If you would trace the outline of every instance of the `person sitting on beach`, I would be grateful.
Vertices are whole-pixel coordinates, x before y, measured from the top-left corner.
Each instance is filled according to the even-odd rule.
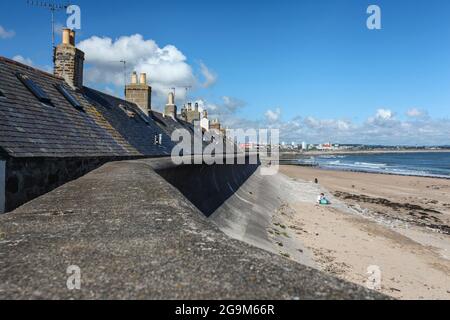
[[[326,198],[324,193],[321,193],[319,197],[318,198],[318,204],[321,205],[329,205],[330,203],[330,201]]]

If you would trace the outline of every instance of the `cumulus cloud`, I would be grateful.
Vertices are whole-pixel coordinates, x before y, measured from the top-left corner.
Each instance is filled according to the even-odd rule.
[[[375,118],[377,119],[388,120],[392,120],[394,118],[394,114],[391,110],[385,109],[378,109]]]
[[[7,30],[2,26],[0,24],[0,39],[6,39],[13,38],[16,34],[14,30]]]
[[[281,116],[281,110],[282,109],[278,108],[273,111],[272,110],[268,110],[265,114],[266,119],[270,122],[276,122],[280,120]]]
[[[399,145],[450,145],[450,119],[431,119],[430,117],[408,118],[404,120],[396,118],[395,112],[388,109],[380,109],[375,111],[373,116],[369,117],[364,121],[356,123],[348,119],[325,119],[308,116],[304,117],[296,117],[288,121],[282,121],[281,116],[282,112],[280,108],[266,111],[259,120],[252,120],[241,118],[235,114],[222,114],[220,118],[223,126],[233,129],[257,129],[262,128],[279,129],[281,141],[295,142],[300,143],[304,141],[308,143],[322,143],[330,141],[336,143]],[[213,105],[220,109],[224,105]],[[426,111],[421,111],[426,114]]]
[[[123,64],[119,61],[126,61],[127,73],[134,71],[147,73],[147,78],[154,91],[156,100],[164,101],[165,97],[173,87],[179,88],[190,87],[195,88],[212,86],[218,77],[201,62],[200,67],[200,72],[204,78],[203,84],[194,74],[193,67],[188,63],[187,58],[178,48],[173,45],[159,46],[155,41],[146,39],[139,34],[128,36],[123,36],[114,40],[110,38],[94,36],[79,43],[78,47],[86,53],[86,79],[88,83],[94,84],[113,85],[117,87],[124,87],[124,73]],[[177,90],[177,97],[179,101],[185,99],[185,90]]]
[[[34,65],[32,60],[28,58],[26,58],[21,55],[17,55],[12,58],[13,60],[18,62],[29,66],[33,66]]]
[[[397,119],[393,111],[385,109],[378,109],[375,114],[361,123],[355,123],[346,119],[319,119],[312,117],[298,117],[290,121],[280,123],[276,125],[280,130],[281,139],[285,141],[295,141],[299,142],[306,141],[310,143],[321,143],[327,141],[339,143],[378,144],[391,145],[450,145],[450,119],[412,118],[404,120]]]
[[[198,103],[201,110],[208,110],[209,114],[215,117],[219,117],[223,118],[226,117],[235,116],[238,111],[246,106],[246,102],[240,99],[234,97],[228,96],[223,96],[219,102],[212,102],[205,99],[198,99],[196,102]]]

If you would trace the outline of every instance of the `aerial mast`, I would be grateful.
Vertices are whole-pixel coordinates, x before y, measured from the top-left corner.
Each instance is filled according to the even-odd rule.
[[[65,10],[67,9],[69,5],[67,4],[59,4],[54,2],[50,2],[36,1],[28,0],[27,3],[28,5],[36,7],[40,7],[49,10],[51,13],[52,38],[52,49],[54,52],[55,46],[55,13],[59,11]]]

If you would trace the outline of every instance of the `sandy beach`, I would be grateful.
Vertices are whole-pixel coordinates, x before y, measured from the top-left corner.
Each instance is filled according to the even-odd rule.
[[[378,291],[398,299],[450,299],[450,180],[414,177],[330,171],[292,166],[282,166],[280,171],[294,182],[311,185],[318,178],[317,191],[323,191],[332,202],[331,206],[319,206],[309,197],[298,195],[297,200],[281,208],[274,218],[276,227],[286,228],[305,246],[318,268],[337,277],[365,286],[371,281],[375,281],[375,286]],[[370,272],[381,275],[374,279]]]

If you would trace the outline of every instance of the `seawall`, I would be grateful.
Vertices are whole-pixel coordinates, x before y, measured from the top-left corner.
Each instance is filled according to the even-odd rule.
[[[26,204],[10,214],[0,217],[0,299],[197,299],[384,299],[382,295],[332,277],[293,261],[229,237],[219,229],[220,220],[213,216],[219,214],[220,207],[208,218],[176,188],[154,171],[156,160],[138,160],[110,163],[37,199]],[[80,267],[82,280],[81,290],[69,291],[66,286],[68,267],[74,265]],[[251,180],[253,168],[244,168],[242,174],[235,173],[243,182],[240,188]],[[217,198],[209,203],[215,206],[223,200],[222,206],[232,199],[233,195],[225,199]],[[173,168],[185,173],[185,178],[202,182],[197,178],[190,178],[186,168]],[[237,170],[229,168],[209,168],[214,172],[224,170]],[[208,173],[203,179],[211,179]]]

